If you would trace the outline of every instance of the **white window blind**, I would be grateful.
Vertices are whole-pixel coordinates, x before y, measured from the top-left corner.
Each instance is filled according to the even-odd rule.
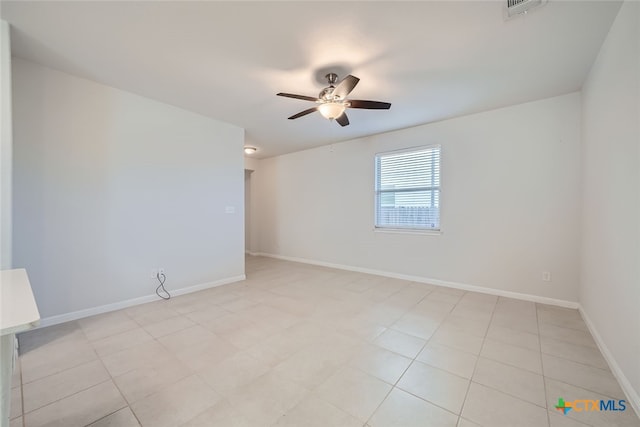
[[[407,150],[377,154],[375,160],[376,175],[375,182],[375,227],[380,228],[440,230],[440,145],[435,145]]]

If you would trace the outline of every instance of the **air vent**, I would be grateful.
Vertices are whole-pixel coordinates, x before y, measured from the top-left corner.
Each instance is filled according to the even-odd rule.
[[[519,15],[527,13],[531,9],[537,8],[547,3],[547,0],[506,0],[505,11],[505,18],[508,19],[513,17]]]
[[[508,0],[507,3],[507,7],[510,8],[514,7],[523,3],[526,3],[530,1],[528,0]]]

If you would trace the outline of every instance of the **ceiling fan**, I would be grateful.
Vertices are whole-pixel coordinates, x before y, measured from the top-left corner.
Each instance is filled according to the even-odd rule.
[[[359,78],[349,75],[337,83],[338,77],[336,73],[330,73],[325,76],[327,78],[329,86],[323,89],[317,98],[309,96],[299,95],[287,93],[279,93],[276,95],[286,97],[314,102],[318,104],[314,107],[308,109],[287,118],[291,120],[307,115],[318,110],[325,118],[331,120],[335,119],[341,126],[345,126],[349,125],[349,121],[345,111],[347,108],[370,109],[390,109],[391,103],[366,100],[350,100],[346,98],[359,82]]]

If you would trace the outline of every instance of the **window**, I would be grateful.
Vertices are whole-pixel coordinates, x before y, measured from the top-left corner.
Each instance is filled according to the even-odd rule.
[[[375,160],[376,175],[375,180],[375,228],[440,230],[440,211],[439,207],[440,193],[440,145],[434,145],[406,150],[377,154]]]

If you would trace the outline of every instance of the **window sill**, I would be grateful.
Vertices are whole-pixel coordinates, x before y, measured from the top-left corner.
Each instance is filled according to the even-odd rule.
[[[440,230],[427,230],[415,229],[393,228],[375,228],[372,230],[376,233],[404,234],[425,235],[440,235],[444,233]]]

